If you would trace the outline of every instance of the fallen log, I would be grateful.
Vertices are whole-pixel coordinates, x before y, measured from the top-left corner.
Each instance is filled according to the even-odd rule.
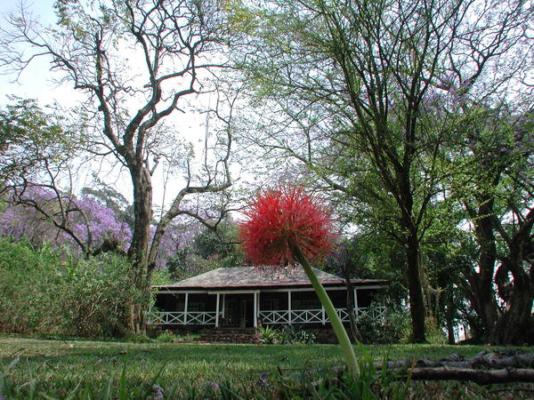
[[[388,369],[394,369],[414,367],[426,368],[441,367],[477,369],[484,368],[491,368],[495,369],[504,368],[534,368],[534,353],[525,353],[516,351],[504,352],[493,352],[483,351],[471,358],[467,359],[455,353],[446,358],[438,360],[419,359],[415,360],[400,360],[387,362]],[[384,363],[376,362],[374,367],[381,368]]]
[[[423,368],[414,368],[406,370],[403,376],[408,377],[413,380],[446,380],[469,381],[475,382],[479,384],[494,384],[501,383],[524,382],[534,383],[534,369],[522,368],[485,369],[452,368],[446,367],[425,367]]]
[[[471,381],[480,384],[509,383],[517,382],[534,383],[534,352],[523,352],[516,350],[510,351],[483,351],[468,359],[455,353],[443,359],[438,360],[418,359],[409,359],[384,362],[377,361],[372,364],[375,370],[379,372],[385,367],[388,373],[395,379],[428,380],[446,380]],[[339,375],[344,373],[344,368],[333,368],[334,372]],[[283,370],[290,372],[289,368]]]

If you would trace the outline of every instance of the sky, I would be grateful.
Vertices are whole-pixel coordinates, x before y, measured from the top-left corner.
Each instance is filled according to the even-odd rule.
[[[44,57],[36,60],[18,77],[12,74],[7,76],[0,68],[0,108],[9,103],[9,95],[15,95],[19,97],[37,99],[42,106],[56,102],[63,106],[75,103],[81,96],[76,93],[71,84],[63,84],[59,86],[52,81],[55,76],[49,70],[49,63]],[[84,169],[78,178],[75,192],[90,184],[92,172],[100,169],[105,182],[114,186],[131,201],[132,197],[130,180],[127,175],[118,176],[118,169],[104,163]],[[193,144],[196,154],[201,154],[206,130],[206,117],[198,115],[187,115],[181,114],[176,125],[176,130],[182,132],[182,136]],[[43,25],[53,25],[56,20],[53,7],[54,0],[41,0],[25,3],[33,16],[38,18]],[[164,194],[164,177],[161,169],[153,176],[154,197],[154,204],[156,208],[161,207]],[[6,27],[5,20],[9,13],[16,12],[20,6],[20,0],[2,0],[0,8],[0,26]],[[183,180],[177,175],[167,186],[166,205],[183,185]],[[192,100],[202,102],[201,98]]]
[[[16,82],[17,76],[12,74],[7,75],[0,70],[0,104],[3,105],[8,101],[7,95],[15,94],[20,97],[25,97],[36,98],[43,104],[48,104],[58,100],[64,101],[73,95],[72,90],[66,86],[58,87],[51,82],[52,75],[49,72],[48,63],[44,60],[38,60],[22,73]],[[45,24],[53,24],[56,20],[53,7],[54,0],[40,0],[26,3],[34,16],[38,17]],[[1,26],[6,26],[5,20],[10,13],[16,12],[20,6],[20,0],[2,0],[0,8],[0,20]]]

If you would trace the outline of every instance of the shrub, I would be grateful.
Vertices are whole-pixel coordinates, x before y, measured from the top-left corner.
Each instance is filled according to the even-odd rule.
[[[276,329],[272,328],[268,326],[264,326],[259,328],[260,342],[264,344],[276,344],[281,343],[282,339],[280,332]]]
[[[91,337],[122,336],[126,333],[124,322],[127,318],[127,306],[140,296],[131,281],[128,262],[124,257],[110,253],[104,253],[88,259],[79,260],[46,246],[35,250],[26,242],[13,242],[6,239],[0,239],[0,316],[0,331],[19,333],[34,333]]]
[[[388,344],[404,342],[408,339],[410,332],[410,319],[409,314],[401,309],[391,308],[387,308],[382,319],[374,318],[373,315],[378,315],[377,307],[380,307],[378,303],[373,303],[368,309],[366,313],[357,318],[357,325],[365,343],[383,344],[390,343]]]
[[[125,322],[128,317],[128,305],[142,295],[135,288],[130,277],[130,266],[127,260],[122,256],[111,253],[104,253],[94,257],[69,264],[60,291],[64,320],[63,329],[66,334],[89,337],[114,336],[124,336],[127,332]]]
[[[293,326],[284,326],[281,331],[282,343],[287,344],[311,344],[315,343],[316,338],[315,334],[304,329]]]
[[[133,334],[129,334],[126,336],[126,340],[131,343],[143,344],[147,343],[151,343],[152,341],[149,337],[143,334],[135,334],[131,333]]]
[[[177,338],[175,334],[172,331],[168,330],[164,330],[158,337],[157,335],[156,341],[162,343],[173,343]]]
[[[281,329],[278,329],[267,326],[259,328],[259,338],[261,343],[266,344],[311,344],[315,342],[316,338],[313,333],[297,327],[291,326],[285,326]]]
[[[58,327],[61,323],[59,297],[57,291],[62,279],[59,269],[55,265],[60,266],[62,262],[57,252],[46,246],[36,250],[32,249],[28,242],[14,242],[4,239],[0,239],[0,299],[0,330],[5,332],[24,333],[38,332],[43,333],[59,333],[60,329]]]

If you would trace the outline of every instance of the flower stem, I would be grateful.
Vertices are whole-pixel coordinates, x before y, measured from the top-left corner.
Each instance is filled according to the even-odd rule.
[[[296,260],[301,264],[309,279],[320,301],[326,312],[343,353],[348,369],[352,376],[357,377],[360,373],[354,349],[340,318],[339,317],[329,296],[317,277],[307,259],[298,246],[292,244],[291,250]]]

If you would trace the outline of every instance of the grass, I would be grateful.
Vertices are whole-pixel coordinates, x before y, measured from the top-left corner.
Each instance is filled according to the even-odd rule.
[[[257,382],[262,373],[275,373],[278,367],[287,372],[311,368],[326,368],[340,364],[342,357],[337,345],[223,345],[213,344],[133,343],[72,340],[46,340],[12,337],[0,337],[0,371],[6,371],[3,383],[0,377],[0,399],[3,385],[10,385],[11,396],[25,398],[32,394],[39,398],[64,398],[78,387],[76,398],[104,398],[109,388],[139,388],[138,392],[131,390],[126,398],[133,398],[137,393],[142,399],[155,383],[168,392],[172,390],[179,399],[186,393],[190,395],[215,383],[226,382],[237,385],[246,382]],[[471,356],[486,348],[481,346],[408,345],[393,345],[389,346],[366,346],[355,350],[360,355],[365,351],[367,359],[381,360],[386,356],[390,359],[417,358],[439,359],[455,352],[465,356]],[[93,396],[83,396],[84,390],[88,390]],[[108,398],[123,398],[119,395]],[[13,388],[20,388],[19,393]]]

